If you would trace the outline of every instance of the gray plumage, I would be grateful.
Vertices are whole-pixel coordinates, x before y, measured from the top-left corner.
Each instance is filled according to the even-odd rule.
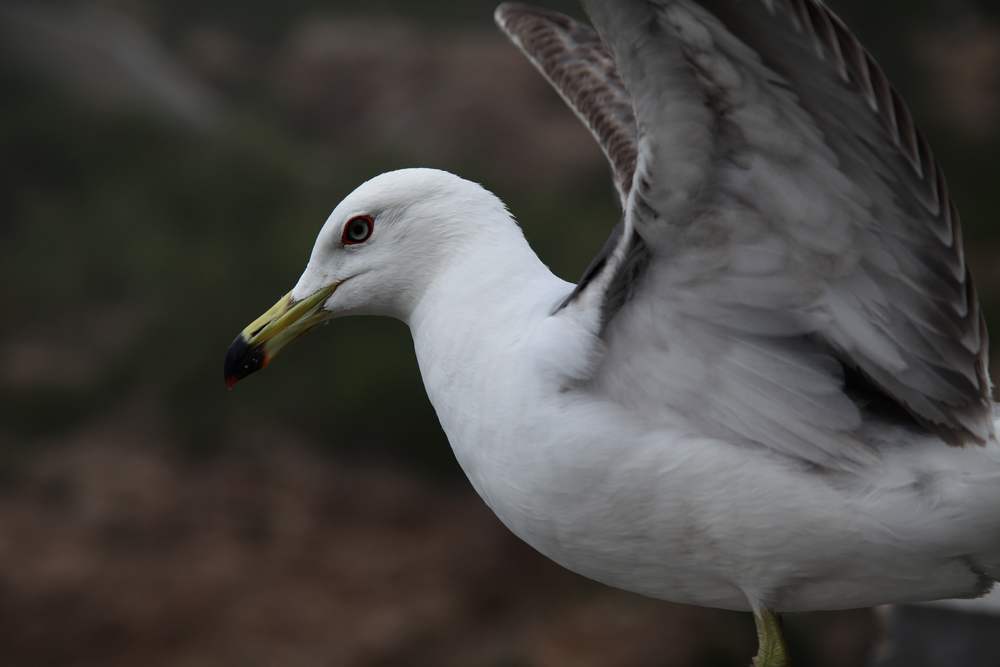
[[[850,466],[870,460],[873,422],[887,418],[871,406],[891,404],[912,418],[914,431],[927,426],[951,444],[982,443],[993,437],[986,327],[963,255],[959,219],[940,168],[904,103],[868,52],[832,12],[815,0],[628,0],[612,3],[584,1],[598,32],[555,13],[507,4],[497,10],[498,21],[587,123],[609,158],[625,209],[625,225],[593,265],[566,307],[588,290],[600,290],[607,310],[600,329],[610,351],[593,382],[628,404],[676,410],[695,417],[709,433],[748,440],[823,466]],[[640,340],[658,350],[658,362],[636,367],[628,348]],[[866,386],[855,393],[848,379]]]

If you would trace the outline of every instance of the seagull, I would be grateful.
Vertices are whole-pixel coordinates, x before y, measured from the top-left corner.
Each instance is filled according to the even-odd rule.
[[[556,277],[533,252],[506,206],[484,187],[440,170],[407,168],[373,177],[342,200],[323,225],[298,284],[235,339],[224,361],[229,386],[267,365],[288,343],[327,319],[358,314],[392,316],[409,326],[424,386],[461,467],[482,499],[514,534],[563,567],[610,586],[677,603],[753,612],[758,632],[757,667],[788,664],[778,614],[985,595],[1000,576],[1000,457],[984,320],[963,254],[959,217],[940,168],[901,97],[846,25],[818,0],[583,0],[591,25],[546,9],[503,3],[495,20],[591,131],[609,161],[623,216],[576,285]]]

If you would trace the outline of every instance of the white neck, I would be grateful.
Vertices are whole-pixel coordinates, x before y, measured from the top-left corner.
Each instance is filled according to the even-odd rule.
[[[505,418],[503,408],[517,389],[503,384],[516,381],[511,369],[530,365],[532,334],[572,288],[571,284],[559,279],[538,258],[512,221],[507,229],[473,241],[455,256],[428,287],[407,321],[412,333],[416,354],[427,393],[452,444],[481,442],[482,429],[495,428],[494,417]],[[463,453],[456,448],[456,455],[475,485],[476,476]]]
[[[572,284],[558,278],[542,263],[523,237],[519,227],[511,221],[508,225],[473,239],[440,270],[406,318],[423,370],[435,374],[436,368],[423,369],[424,361],[437,363],[449,358],[459,362],[480,356],[477,351],[483,347],[509,344],[523,333],[526,326],[547,316],[572,288]]]

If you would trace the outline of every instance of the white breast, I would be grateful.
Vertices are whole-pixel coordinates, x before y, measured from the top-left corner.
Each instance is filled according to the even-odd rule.
[[[1000,500],[1000,452],[996,449],[953,449],[934,443],[909,442],[897,453],[889,449],[872,469],[848,474],[813,468],[767,448],[706,437],[685,423],[684,415],[617,404],[582,380],[601,343],[570,318],[551,318],[552,307],[572,288],[541,265],[526,244],[501,251],[493,247],[470,252],[445,271],[409,319],[424,384],[458,460],[474,487],[505,525],[540,552],[573,571],[620,588],[675,602],[747,610],[752,599],[780,611],[862,607],[891,602],[972,595],[982,583],[961,554],[997,553],[994,508]]]

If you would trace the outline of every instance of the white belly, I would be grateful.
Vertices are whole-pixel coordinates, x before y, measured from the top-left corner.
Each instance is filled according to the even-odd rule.
[[[777,611],[853,608],[896,602],[975,595],[984,588],[985,580],[969,564],[1000,578],[1000,449],[952,448],[938,442],[905,442],[870,469],[838,474],[796,461],[767,448],[710,439],[683,427],[682,416],[635,414],[602,398],[566,386],[572,377],[588,377],[589,333],[545,330],[544,326],[573,326],[546,314],[556,300],[545,297],[532,316],[513,317],[495,304],[473,323],[428,317],[414,328],[415,348],[428,394],[460,463],[477,492],[512,531],[549,558],[582,575],[625,590],[675,602],[739,610],[762,604]],[[499,311],[505,318],[481,321]]]
[[[560,420],[526,410],[512,423],[470,427],[442,419],[463,469],[484,500],[514,533],[552,560],[580,574],[615,587],[674,602],[738,610],[750,610],[750,600],[781,612],[864,607],[887,603],[976,595],[986,580],[972,571],[967,554],[982,553],[984,534],[1000,535],[995,513],[963,505],[983,502],[983,491],[1000,503],[1000,483],[989,490],[985,483],[951,491],[938,489],[952,478],[941,477],[932,491],[917,480],[928,471],[915,471],[911,484],[897,469],[890,487],[881,471],[871,471],[870,480],[795,467],[788,459],[765,451],[692,436],[665,429],[644,430],[619,410],[565,395]],[[1000,463],[973,451],[945,449],[947,456],[969,456],[992,462],[994,479],[1000,471]],[[974,469],[979,465],[967,460],[963,467]]]

